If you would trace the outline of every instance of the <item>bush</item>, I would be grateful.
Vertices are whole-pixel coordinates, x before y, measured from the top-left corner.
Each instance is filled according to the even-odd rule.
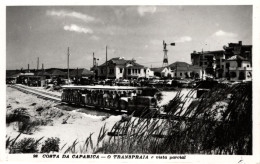
[[[12,143],[10,147],[9,146],[10,152],[11,154],[20,153],[38,153],[38,150],[39,142],[42,138],[38,140],[36,140],[32,138],[25,138],[15,143]]]
[[[140,154],[138,153],[155,154],[227,154],[248,155],[252,155],[252,83],[233,85],[235,86],[218,86],[205,93],[194,103],[186,108],[183,104],[189,101],[188,97],[183,97],[179,94],[164,107],[168,113],[165,117],[165,119],[143,118],[132,118],[130,121],[122,123],[118,126],[114,126],[111,131],[115,132],[111,138],[102,145],[102,153],[107,153],[112,154],[117,153]],[[221,112],[219,111],[221,107],[216,106],[216,103],[225,103],[227,104]]]
[[[41,153],[46,153],[55,152],[59,152],[59,149],[60,139],[56,137],[54,139],[53,137],[51,138],[46,139],[44,143],[41,148]]]
[[[18,121],[24,121],[30,119],[30,116],[26,108],[18,108],[14,109],[11,113],[6,114],[6,122],[7,124]]]
[[[41,120],[36,119],[34,120],[28,119],[30,120],[24,120],[20,122],[18,122],[19,128],[19,132],[27,134],[31,134],[37,130],[38,130],[39,126],[42,124]]]

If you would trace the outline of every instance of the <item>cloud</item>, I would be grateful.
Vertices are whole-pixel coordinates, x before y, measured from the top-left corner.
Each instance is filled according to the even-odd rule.
[[[184,42],[188,42],[192,41],[192,38],[189,36],[183,36],[177,39],[176,40],[175,42],[183,43]]]
[[[156,7],[154,6],[139,6],[137,9],[139,15],[142,16],[143,16],[147,13],[151,13],[152,14],[156,12]]]
[[[90,37],[91,40],[98,41],[100,38],[97,36],[94,35]]]
[[[80,33],[82,33],[89,34],[87,33],[92,34],[93,32],[93,30],[89,28],[83,27],[77,26],[79,25],[72,24],[70,25],[68,25],[64,26],[64,30],[69,31]]]
[[[235,37],[238,35],[236,34],[231,32],[227,32],[220,30],[216,31],[213,35],[213,36],[222,37],[222,36],[229,37]]]
[[[97,20],[93,17],[79,12],[72,11],[62,10],[57,11],[53,10],[47,10],[46,14],[50,16],[62,17],[66,17],[75,18],[81,20],[85,22],[92,22]]]

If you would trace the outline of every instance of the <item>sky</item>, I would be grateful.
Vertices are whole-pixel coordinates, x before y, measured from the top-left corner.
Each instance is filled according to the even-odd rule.
[[[93,65],[93,52],[95,53],[95,57],[99,59],[98,65],[105,63],[105,47],[108,46],[108,59],[115,57],[123,57],[128,60],[135,59],[137,63],[141,64],[148,67],[161,67],[163,59],[163,39],[168,44],[175,42],[175,46],[167,46],[169,64],[177,61],[181,61],[191,63],[190,54],[194,51],[223,50],[223,46],[232,43],[240,41],[247,45],[252,45],[252,6],[26,6],[8,6],[6,10],[6,69],[27,69],[28,63],[32,69],[37,68],[37,59],[39,56],[40,64],[40,68],[43,62],[45,68],[67,68],[67,49],[70,48],[70,68],[85,68],[90,69]]]

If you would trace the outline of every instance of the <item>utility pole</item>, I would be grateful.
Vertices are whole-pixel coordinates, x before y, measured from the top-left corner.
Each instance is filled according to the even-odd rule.
[[[97,62],[99,59],[95,57],[94,52],[93,53],[93,68],[92,68],[94,75],[94,80],[95,78],[98,74],[99,73],[96,73],[97,68],[98,64]]]
[[[106,47],[106,80],[108,77],[108,69],[107,56],[107,45]]]
[[[202,80],[204,80],[204,53],[202,48]]]
[[[37,59],[37,71],[38,73],[39,65],[39,56]]]
[[[68,55],[67,61],[68,73],[68,84],[69,82],[69,55],[70,57],[69,46],[68,49],[67,55]]]
[[[93,69],[94,71],[95,64],[95,60],[94,51],[93,53]]]
[[[28,74],[30,71],[30,65],[28,63]]]

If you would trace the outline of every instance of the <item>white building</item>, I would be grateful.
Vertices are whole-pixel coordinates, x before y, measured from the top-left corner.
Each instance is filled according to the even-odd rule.
[[[138,64],[135,60],[125,60],[125,59],[121,57],[116,57],[118,58],[113,58],[108,61],[105,63],[99,66],[98,67],[98,77],[101,79],[109,78],[110,79],[117,79],[121,78],[126,79],[136,79],[136,78],[149,76],[152,72],[150,72],[150,70],[146,68],[142,65]]]

